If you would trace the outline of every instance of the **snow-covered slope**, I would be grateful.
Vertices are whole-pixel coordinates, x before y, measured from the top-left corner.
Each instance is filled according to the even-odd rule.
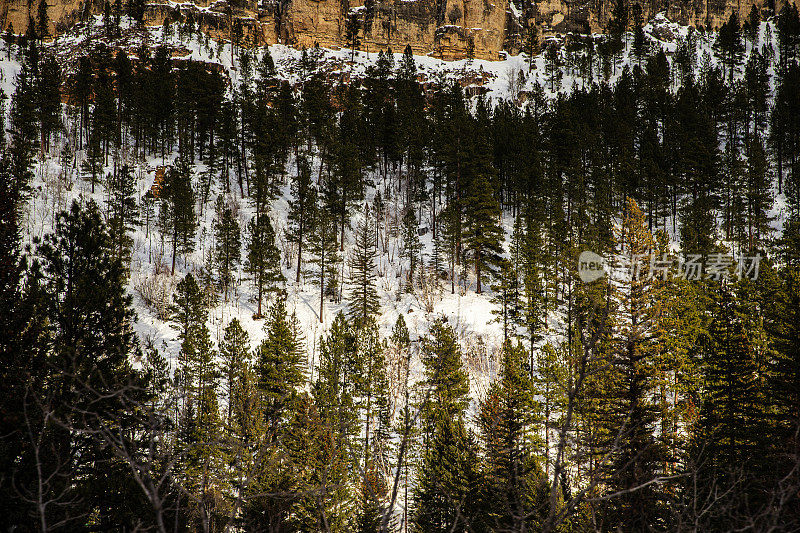
[[[451,293],[449,284],[440,288],[430,304],[423,295],[401,291],[402,272],[408,267],[399,259],[399,237],[390,237],[385,248],[380,246],[377,271],[381,310],[378,320],[382,334],[388,335],[398,316],[404,314],[412,339],[423,337],[432,318],[443,315],[454,326],[462,343],[473,380],[473,398],[480,396],[494,373],[503,328],[497,321],[491,291],[476,295],[471,279]],[[564,46],[559,48],[555,70],[549,66],[544,53],[534,58],[532,64],[524,54],[499,61],[466,60],[447,62],[428,57],[415,57],[421,81],[437,84],[457,81],[494,101],[513,99],[522,104],[527,96],[538,92],[546,98],[580,87],[586,82]],[[166,273],[164,265],[171,260],[169,247],[161,243],[154,228],[140,227],[135,231],[130,283],[138,315],[136,330],[143,341],[151,342],[174,358],[179,348],[176,333],[140,295],[143,283],[160,283],[168,295],[181,275],[202,268],[213,244],[211,201],[200,218],[195,253],[178,260],[175,279]],[[94,198],[101,206],[105,200],[102,185],[92,195],[88,184],[77,177],[75,168],[80,168],[81,153],[73,168],[61,169],[58,157],[60,147],[52,147],[51,156],[36,164],[34,189],[27,206],[24,227],[27,241],[42,236],[52,228],[56,212],[67,207],[72,200]],[[175,50],[174,56],[219,64],[229,76],[233,87],[241,82],[237,55],[229,43],[217,43],[194,35],[181,39],[174,30],[165,34],[161,27],[142,30],[128,27],[121,38],[109,44],[134,52],[142,43],[153,47],[165,44]],[[319,320],[319,288],[306,281],[295,282],[293,261],[287,262],[284,254],[283,268],[287,281],[288,310],[296,314],[304,330],[312,374],[319,339],[344,304],[325,300],[324,321]],[[255,306],[251,286],[241,280],[226,300],[222,299],[210,312],[210,329],[216,342],[231,319],[238,318],[255,346],[264,337],[263,320],[254,319]],[[333,75],[362,76],[378,55],[374,53],[356,52],[352,62],[350,50],[312,50],[316,68]],[[96,36],[88,40],[83,26],[60,38],[50,47],[63,58],[66,69],[74,68],[77,55],[101,43],[102,19],[96,16],[92,30]],[[688,28],[671,23],[660,15],[644,28],[652,46],[662,47],[671,61],[680,41],[687,38]],[[301,51],[276,44],[268,48],[280,77],[294,83],[301,81]],[[156,166],[167,162],[158,157],[128,162],[136,168],[138,201],[153,183]],[[289,189],[286,183],[271,213],[280,250],[286,253],[285,234]],[[696,34],[698,69],[714,64],[713,36]],[[0,82],[7,96],[13,92],[13,82],[20,65],[13,59],[0,61]],[[228,200],[238,205],[239,226],[243,227],[253,214],[246,199],[240,198],[235,188]],[[616,64],[605,81],[613,84],[626,64],[633,65],[630,37],[622,62]],[[398,195],[392,191],[386,222],[395,221],[402,215]],[[769,24],[762,24],[760,44],[775,47],[775,33]],[[421,236],[425,256],[432,252],[431,233]],[[559,314],[551,316],[552,337],[559,337]],[[340,279],[347,278],[347,260],[341,264]],[[348,235],[343,257],[349,256],[352,236]],[[66,172],[70,186],[64,187],[59,175]],[[421,227],[430,227],[430,220],[421,220]],[[373,188],[366,193],[369,202],[374,194]],[[203,169],[201,165],[193,170],[196,177]],[[511,220],[503,220],[508,233]],[[400,62],[401,54],[395,53],[395,62]],[[264,49],[254,51],[259,58]]]

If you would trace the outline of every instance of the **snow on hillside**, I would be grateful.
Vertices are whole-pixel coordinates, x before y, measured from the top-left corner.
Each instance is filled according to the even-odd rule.
[[[421,295],[401,291],[400,284],[406,265],[399,258],[399,237],[391,237],[379,256],[377,269],[381,311],[378,321],[383,334],[388,336],[399,314],[404,315],[413,340],[424,336],[431,318],[444,315],[459,335],[472,376],[473,398],[479,398],[494,374],[503,328],[496,320],[491,291],[476,295],[473,286],[457,287],[452,295],[449,284],[441,288],[429,313]],[[516,98],[540,87],[543,96],[551,98],[557,93],[580,87],[581,78],[562,47],[558,53],[560,82],[553,84],[544,53],[534,58],[531,69],[526,55],[512,56],[502,61],[465,60],[448,62],[429,57],[415,57],[421,80],[437,84],[455,81],[477,88],[492,101]],[[142,300],[138,288],[146,281],[162,283],[169,291],[183,274],[201,269],[213,243],[212,224],[213,208],[204,209],[198,229],[196,252],[177,262],[175,279],[163,273],[171,259],[169,246],[161,244],[154,228],[141,227],[135,232],[130,284],[138,315],[135,328],[138,335],[174,357],[179,349],[176,332]],[[74,168],[61,169],[57,156],[61,147],[54,147],[51,157],[37,164],[34,190],[28,204],[24,225],[27,240],[42,236],[53,227],[55,213],[77,198],[93,198],[102,207],[105,196],[101,185],[92,195],[89,184],[76,177],[77,160]],[[166,34],[162,28],[151,28],[145,31],[129,28],[118,43],[133,53],[140,44],[169,45],[179,57],[219,64],[235,85],[241,82],[236,55],[229,43],[218,43],[194,36],[181,39],[174,28]],[[295,263],[283,261],[289,312],[294,312],[303,326],[312,373],[319,339],[344,304],[324,300],[324,321],[319,321],[319,289],[307,281],[294,282]],[[212,337],[218,342],[227,323],[237,317],[249,334],[252,347],[263,339],[263,320],[255,320],[251,287],[242,279],[234,292],[209,312]],[[377,60],[377,53],[357,51],[351,63],[351,51],[318,49],[308,52],[316,55],[316,68],[331,73],[346,73],[353,78],[364,74],[368,65]],[[653,46],[661,46],[670,61],[681,39],[686,39],[689,29],[672,23],[660,14],[644,28]],[[294,83],[301,80],[300,60],[303,52],[280,44],[268,47],[280,77]],[[83,26],[60,38],[50,46],[65,59],[66,69],[73,68],[75,55],[95,44],[95,39],[87,41]],[[153,183],[156,166],[163,164],[161,157],[134,162],[138,181],[137,201],[141,199]],[[286,184],[271,213],[279,246],[285,242],[288,188]],[[18,62],[4,58],[0,63],[0,83],[7,96],[13,92],[13,80],[19,70]],[[696,43],[700,67],[713,64],[712,37],[697,33]],[[252,209],[234,188],[230,199],[239,206],[238,215],[241,228],[252,215]],[[774,45],[775,33],[769,24],[762,24],[761,42]],[[387,218],[399,218],[401,207],[393,190]],[[425,256],[432,252],[431,233],[421,236]],[[70,177],[71,188],[63,189],[57,176],[64,170]],[[623,64],[634,64],[631,55],[632,38],[628,39]],[[618,63],[607,81],[613,83],[623,70]],[[101,35],[102,18],[95,17],[92,32]],[[550,321],[557,339],[559,317],[556,313]],[[347,279],[347,260],[341,266],[340,279]],[[782,199],[776,199],[776,214],[780,214]],[[343,256],[349,256],[350,235]],[[394,62],[399,63],[402,55],[396,50]],[[510,232],[510,220],[504,220],[506,231]],[[374,190],[367,191],[367,201],[371,200]],[[429,221],[421,220],[421,227],[430,226]]]

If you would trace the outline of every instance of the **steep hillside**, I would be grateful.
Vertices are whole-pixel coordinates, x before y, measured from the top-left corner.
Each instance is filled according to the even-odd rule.
[[[425,531],[797,531],[800,451],[797,446],[800,357],[800,85],[800,16],[794,11],[709,32],[656,15],[627,33],[548,35],[540,53],[457,59],[472,33],[477,57],[501,50],[490,27],[459,27],[496,20],[497,12],[450,0],[443,5],[401,4],[414,21],[396,31],[409,36],[430,12],[452,13],[399,54],[382,52],[379,27],[362,26],[364,51],[343,48],[343,9],[364,21],[377,5],[295,4],[279,7],[178,4],[140,5],[144,26],[132,18],[88,14],[50,41],[8,34],[0,58],[5,134],[0,145],[0,385],[0,473],[0,520],[17,529],[104,531]],[[550,18],[553,29],[589,14]]]
[[[572,32],[606,32],[612,19],[627,18],[627,26],[632,26],[637,10],[646,21],[663,11],[669,19],[685,25],[719,28],[734,12],[743,22],[754,6],[765,17],[779,12],[786,1],[748,0],[744,1],[622,2],[625,11],[614,12],[615,4],[612,0],[570,2],[549,0],[536,2],[471,0],[397,0],[377,1],[305,0],[254,2],[234,2],[221,0],[213,2],[108,2],[108,12],[113,16],[135,5],[130,14],[146,25],[154,26],[188,20],[213,38],[234,41],[250,46],[284,44],[300,48],[310,48],[317,44],[326,48],[355,47],[368,51],[392,49],[399,51],[410,45],[416,54],[451,60],[471,56],[482,59],[498,60],[502,51],[516,53],[528,46],[529,36],[545,37]],[[104,14],[106,4],[99,1],[56,0],[46,3],[50,34],[62,33],[91,14]],[[10,27],[17,33],[25,33],[29,20],[39,21],[42,8],[39,3],[25,0],[3,0],[0,4],[0,25],[4,30]]]

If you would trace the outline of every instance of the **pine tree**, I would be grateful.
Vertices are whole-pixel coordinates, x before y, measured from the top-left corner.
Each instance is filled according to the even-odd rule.
[[[419,260],[421,250],[421,246],[418,233],[418,223],[414,214],[414,205],[407,205],[402,221],[402,256],[409,261],[409,280],[412,280]]]
[[[22,377],[22,365],[26,358],[17,343],[21,341],[24,319],[18,311],[22,306],[22,290],[21,283],[24,265],[20,264],[21,240],[21,184],[12,177],[8,156],[0,158],[0,325],[6,333],[0,340],[0,355],[7,364],[7,369],[0,381],[0,388],[7,396],[9,403],[6,408],[10,409],[15,397],[19,401],[20,395],[11,395],[24,385]],[[8,419],[0,421],[0,426],[6,435],[10,435],[12,440],[18,438],[17,430],[10,427],[18,422],[10,416]],[[0,464],[10,468],[11,454],[4,449],[0,449]]]
[[[50,21],[48,13],[48,6],[46,0],[40,0],[37,11],[38,17],[36,25],[38,36],[40,40],[44,40],[50,36]]]
[[[215,244],[214,257],[218,272],[220,283],[226,295],[229,287],[233,281],[241,258],[241,234],[238,222],[233,214],[232,210],[223,197],[218,195],[216,205],[216,213],[214,222]]]
[[[678,115],[679,129],[673,133],[677,142],[676,148],[678,156],[675,161],[676,175],[681,177],[680,185],[687,194],[682,197],[681,216],[682,220],[681,233],[682,248],[685,253],[706,255],[710,253],[714,240],[714,214],[719,202],[715,177],[717,172],[719,143],[716,124],[707,106],[700,105],[700,96],[697,86],[690,84],[679,92],[675,110]],[[677,198],[678,194],[673,192],[673,206],[678,203]]]
[[[340,260],[337,242],[337,223],[335,217],[327,207],[317,207],[314,211],[316,215],[312,230],[308,237],[308,250],[312,257],[310,261],[314,267],[314,281],[320,289],[319,321],[323,322],[324,299],[325,295],[334,295],[336,286],[336,266]]]
[[[109,215],[108,219],[109,231],[114,242],[115,254],[124,264],[128,264],[133,240],[128,234],[140,225],[139,214],[139,209],[134,196],[136,192],[136,181],[128,165],[123,165],[114,177],[110,175],[110,181],[107,191],[109,198]]]
[[[536,217],[531,213],[524,217],[524,226],[522,218],[515,226],[514,234],[512,238],[512,258],[515,254],[521,263],[522,270],[522,288],[523,296],[522,307],[519,312],[520,323],[525,327],[532,352],[534,343],[540,338],[542,328],[547,325],[548,299],[546,284],[543,280],[545,267],[542,258],[542,237],[536,223]]]
[[[179,252],[186,255],[192,252],[195,246],[194,238],[196,230],[195,209],[195,199],[188,164],[180,161],[177,165],[168,170],[161,197],[166,201],[162,206],[162,215],[171,234],[172,248],[172,273],[174,274],[176,256]]]
[[[255,351],[256,363],[255,373],[258,396],[258,403],[254,410],[263,432],[264,453],[259,453],[253,474],[246,490],[245,507],[245,522],[252,531],[262,529],[266,526],[275,531],[294,531],[290,517],[303,513],[303,491],[318,488],[314,458],[324,461],[318,448],[324,448],[327,443],[307,439],[324,438],[318,420],[309,409],[308,395],[302,390],[305,381],[303,349],[299,326],[295,316],[287,317],[284,297],[275,301],[269,312],[269,318],[265,328],[267,336]]]
[[[765,504],[764,468],[769,468],[765,454],[767,436],[764,431],[765,409],[768,403],[763,386],[764,381],[759,361],[765,348],[762,330],[752,309],[755,304],[745,292],[746,282],[737,287],[730,287],[725,284],[713,289],[712,317],[706,338],[701,341],[703,388],[703,403],[691,438],[690,453],[696,496],[702,499],[724,487],[723,495],[710,506],[701,523],[705,530],[722,531],[737,527],[741,514],[746,515]]]
[[[89,122],[89,101],[92,89],[93,73],[93,69],[92,64],[88,56],[81,56],[78,60],[74,84],[70,96],[70,103],[77,106],[80,114],[78,128],[78,149],[83,149],[84,138],[88,132]]]
[[[182,366],[180,376],[182,380],[179,386],[184,390],[188,401],[190,392],[190,380],[192,376],[185,375],[184,371],[188,364],[188,358],[196,352],[197,339],[200,335],[200,330],[205,327],[208,316],[201,291],[193,275],[189,273],[177,284],[173,296],[173,303],[169,306],[170,319],[172,323],[172,327],[178,331],[178,338],[181,342],[181,355]]]
[[[351,11],[347,16],[345,27],[345,33],[346,41],[351,50],[351,62],[354,61],[355,50],[359,48],[361,42],[359,37],[359,33],[361,29],[361,23],[358,11]]]
[[[195,495],[194,504],[190,510],[191,518],[197,525],[210,523],[215,510],[215,501],[224,489],[222,480],[215,475],[219,470],[222,457],[221,440],[221,424],[217,394],[221,375],[216,362],[217,358],[206,322],[208,317],[201,292],[192,274],[187,274],[176,287],[171,308],[173,327],[178,330],[181,346],[178,361],[179,389],[183,393],[182,426],[182,443],[187,455],[185,473],[187,488]]]
[[[217,511],[222,494],[227,490],[224,478],[219,477],[218,473],[222,467],[222,439],[218,397],[220,372],[216,362],[216,354],[206,325],[202,323],[193,334],[192,344],[182,348],[183,367],[182,374],[188,377],[189,401],[193,403],[194,411],[189,433],[187,470],[189,486],[195,491],[197,500],[197,509],[193,509],[203,523],[211,522],[213,516]]]
[[[223,339],[219,345],[219,353],[222,364],[221,370],[225,381],[224,386],[227,403],[227,415],[226,420],[229,427],[237,426],[244,429],[241,419],[236,421],[233,417],[241,414],[241,406],[246,401],[243,394],[242,386],[250,356],[249,336],[237,319],[233,318],[225,329]]]
[[[256,291],[255,300],[258,305],[255,317],[262,317],[262,303],[264,293],[280,291],[285,280],[280,266],[280,253],[275,244],[275,235],[269,218],[265,213],[260,216],[252,218],[248,224],[248,251],[244,269],[249,274]]]
[[[382,196],[380,190],[376,190],[375,195],[373,199],[372,210],[375,216],[375,242],[376,248],[381,242],[381,231],[385,216],[385,204]],[[386,252],[386,246],[384,241],[383,251]]]
[[[440,319],[432,324],[429,337],[423,342],[422,361],[425,367],[425,392],[421,413],[425,438],[423,446],[424,454],[414,495],[414,522],[418,531],[449,530],[466,530],[476,509],[477,461],[474,443],[465,426],[463,417],[468,403],[469,386],[467,376],[461,364],[461,354],[452,328]]]
[[[364,422],[363,471],[361,478],[362,492],[360,519],[362,527],[369,527],[380,521],[384,511],[382,502],[387,490],[387,481],[384,473],[389,471],[390,417],[389,411],[388,380],[386,373],[386,344],[380,340],[377,323],[370,316],[360,327],[358,333],[358,359],[363,362],[363,379],[358,391]]]
[[[534,448],[537,439],[532,437],[540,422],[540,405],[534,399],[534,385],[528,365],[530,357],[521,345],[506,341],[503,347],[503,366],[499,382],[493,383],[480,409],[480,424],[482,440],[486,457],[486,465],[483,477],[481,519],[491,530],[507,530],[514,531],[533,530],[540,526],[547,513],[549,489]]]
[[[747,216],[748,250],[762,247],[763,240],[771,233],[769,210],[772,204],[771,181],[771,175],[764,147],[759,137],[756,136],[748,142],[749,152],[747,160],[746,181],[745,190],[747,206]]]
[[[287,317],[285,297],[278,297],[270,308],[268,318],[264,328],[267,335],[256,351],[256,370],[258,378],[258,385],[262,400],[262,410],[269,438],[274,439],[279,436],[282,426],[286,421],[288,412],[296,400],[305,379],[303,366],[304,362],[304,350],[298,322],[295,316]]]
[[[493,196],[491,185],[485,175],[480,175],[471,183],[464,200],[465,209],[464,214],[464,247],[471,255],[475,266],[476,284],[476,293],[482,293],[481,277],[493,272],[499,262],[499,258],[502,253],[502,242],[504,234],[499,222],[500,209],[497,201]]]
[[[536,371],[533,377],[533,382],[534,391],[540,395],[539,401],[544,429],[544,440],[545,474],[549,477],[551,469],[551,433],[558,428],[569,400],[568,393],[570,385],[569,380],[572,378],[567,360],[568,351],[563,345],[556,349],[550,344],[546,344],[539,352],[536,357]]]
[[[107,164],[111,144],[116,132],[116,122],[117,108],[110,74],[105,65],[111,61],[105,56],[102,60],[104,64],[98,68],[97,79],[94,85],[94,104],[91,115],[92,136],[97,138],[103,157],[103,163]]]
[[[350,472],[356,472],[357,451],[357,438],[361,433],[361,427],[356,406],[360,389],[363,385],[364,368],[363,361],[359,358],[357,337],[354,330],[347,325],[343,314],[339,313],[334,320],[327,336],[320,343],[320,357],[317,378],[312,386],[312,393],[320,421],[329,437],[332,456],[325,458],[323,465],[331,461],[338,464],[344,463]],[[350,488],[349,476],[342,476],[339,480],[339,489],[330,493],[331,502],[341,509],[336,514],[344,513],[348,507]]]
[[[633,53],[637,60],[640,68],[641,68],[643,59],[647,56],[649,43],[643,29],[643,22],[641,6],[638,4],[634,4],[633,8],[635,29],[634,34],[633,49]]]
[[[528,66],[529,72],[533,67],[534,57],[539,54],[540,50],[539,41],[538,28],[530,24],[527,31],[526,44],[526,52],[528,56]]]
[[[793,64],[797,62],[800,51],[800,15],[798,12],[798,8],[794,2],[786,2],[778,15],[777,21],[780,64],[780,71],[784,73]]]
[[[760,28],[761,18],[760,11],[757,6],[753,5],[742,28],[749,41],[755,45],[758,43],[758,36]]]
[[[179,341],[191,343],[193,334],[201,324],[205,324],[208,318],[207,311],[204,305],[200,289],[193,275],[189,272],[176,286],[176,290],[173,296],[173,302],[170,306],[170,317],[174,327],[179,333]]]
[[[780,457],[779,461],[785,461],[787,448],[789,457],[796,458],[800,453],[794,436],[800,424],[800,354],[800,298],[800,276],[793,267],[787,267],[779,276],[780,288],[764,319],[765,329],[774,343],[776,354],[769,377],[769,390],[779,414],[776,433],[781,436],[775,445]]]
[[[500,263],[499,275],[497,284],[491,287],[495,294],[491,301],[499,307],[491,312],[497,315],[497,321],[501,323],[503,328],[503,341],[508,340],[510,330],[514,333],[513,328],[518,320],[517,314],[520,308],[520,303],[519,278],[516,270],[510,261],[504,259]]]
[[[477,459],[473,441],[466,431],[463,421],[444,420],[438,423],[434,435],[425,443],[423,460],[414,496],[414,521],[415,531],[468,531],[474,522],[472,515],[476,512],[477,505],[475,490],[478,475],[475,469]]]
[[[611,16],[608,22],[608,32],[617,40],[621,40],[628,27],[630,15],[628,0],[616,0],[613,6]]]
[[[410,511],[409,498],[409,484],[411,467],[416,463],[418,447],[418,433],[417,421],[413,411],[412,387],[410,382],[411,370],[411,340],[405,321],[401,313],[394,326],[389,341],[392,349],[397,355],[397,361],[390,369],[390,374],[395,382],[399,383],[402,396],[402,402],[395,432],[400,435],[400,444],[396,453],[397,467],[397,475],[402,476],[403,484],[403,513],[402,524],[408,524]]]
[[[729,83],[733,84],[733,76],[738,65],[741,61],[745,50],[741,37],[739,22],[735,9],[731,14],[729,20],[723,24],[719,31],[717,39],[713,46],[720,57],[724,65],[728,75]]]
[[[86,158],[81,165],[81,173],[84,180],[88,181],[91,185],[91,191],[93,195],[95,191],[95,186],[101,182],[103,175],[102,152],[99,136],[92,135],[89,140]]]
[[[311,183],[311,170],[307,158],[300,156],[297,161],[298,172],[291,184],[291,198],[289,202],[287,237],[289,241],[296,243],[297,251],[296,283],[300,283],[300,278],[304,247],[312,230],[317,206],[317,199],[316,190]]]
[[[332,139],[333,144],[330,149],[332,157],[330,163],[332,172],[322,184],[321,193],[325,206],[337,217],[340,231],[339,242],[340,251],[344,250],[345,229],[349,226],[351,210],[364,196],[364,162],[359,141],[364,138],[366,126],[363,121],[363,111],[360,92],[352,85],[338,87],[341,92],[341,104],[344,109]]]
[[[32,54],[27,54],[15,79],[15,90],[11,101],[10,112],[9,151],[11,167],[11,172],[20,184],[22,193],[27,193],[33,176],[31,169],[34,147],[38,132],[37,128],[34,73],[38,66],[34,60],[27,58]]]
[[[422,414],[423,421],[428,429],[439,419],[457,419],[462,418],[468,403],[469,384],[466,372],[463,368],[461,360],[461,350],[456,340],[454,330],[442,319],[437,319],[431,326],[429,335],[423,341],[421,358],[425,368],[425,386],[429,393],[429,397]]]
[[[275,74],[275,67],[273,59],[268,49],[265,48],[258,66],[258,72],[261,79],[265,81],[271,79]]]
[[[286,446],[294,459],[301,481],[298,485],[297,495],[299,501],[292,507],[287,530],[294,531],[313,532],[327,529],[331,531],[353,531],[356,526],[355,519],[357,513],[352,496],[353,492],[349,477],[351,464],[348,460],[348,450],[341,445],[336,429],[322,414],[323,410],[316,404],[304,399],[298,409],[298,413],[291,423],[291,428],[286,440]]]
[[[611,499],[607,511],[612,522],[626,529],[641,529],[657,523],[660,510],[658,490],[651,485],[642,487],[657,477],[661,462],[661,450],[655,438],[656,409],[651,399],[654,384],[653,343],[657,326],[655,314],[660,303],[660,281],[650,276],[649,264],[642,259],[657,250],[652,234],[647,229],[643,214],[634,200],[628,197],[620,238],[622,252],[630,263],[620,287],[621,299],[619,315],[619,329],[615,336],[618,341],[612,352],[611,361],[616,377],[609,394],[608,402],[612,410],[609,429],[609,453],[611,457],[609,477],[610,490],[622,493],[619,497]]]
[[[145,401],[139,392],[147,388],[142,376],[132,368],[131,361],[142,356],[133,329],[134,313],[131,296],[125,290],[125,271],[120,261],[114,256],[111,239],[101,219],[97,205],[90,201],[82,205],[74,201],[69,211],[58,214],[54,233],[47,235],[36,251],[41,263],[40,305],[45,305],[49,323],[46,345],[40,345],[49,355],[41,362],[51,369],[47,388],[36,392],[50,395],[50,416],[58,417],[64,426],[43,426],[41,436],[50,457],[41,457],[37,467],[45,472],[68,476],[65,480],[48,482],[40,496],[51,501],[60,501],[59,510],[49,513],[50,525],[63,520],[65,524],[75,524],[74,518],[93,514],[99,523],[111,529],[123,529],[132,524],[120,502],[126,501],[132,508],[137,505],[135,494],[121,482],[118,458],[98,435],[106,428],[115,427],[128,419],[131,404]],[[133,432],[140,430],[132,421],[127,429]],[[137,445],[134,439],[126,441],[135,450]]]
[[[10,57],[15,35],[13,25],[10,21],[3,35],[3,40],[5,44],[6,50],[6,54],[7,60],[10,60]]]
[[[38,112],[38,119],[41,137],[40,142],[40,149],[42,154],[49,151],[51,136],[61,127],[61,88],[62,74],[61,69],[56,58],[48,54],[42,58],[39,75],[36,84],[36,96]]]
[[[350,258],[349,265],[351,270],[349,282],[350,288],[347,300],[348,308],[348,316],[356,325],[365,323],[369,317],[377,313],[379,309],[379,301],[376,288],[375,257],[377,253],[376,244],[369,219],[369,213],[365,211],[362,219],[357,226],[355,238],[355,246]]]
[[[796,111],[800,108],[800,97],[797,92],[800,87],[800,65],[790,63],[777,88],[771,119],[770,135],[777,165],[778,183],[778,193],[787,193],[787,199],[792,215],[796,217],[800,212],[800,173],[795,168],[800,153],[796,144],[792,139],[796,139],[800,128],[800,120]],[[790,171],[788,177],[788,184],[784,183],[787,166]]]

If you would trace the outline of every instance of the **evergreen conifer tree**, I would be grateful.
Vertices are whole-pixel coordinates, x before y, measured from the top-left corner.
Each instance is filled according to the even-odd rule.
[[[655,486],[644,486],[659,475],[662,451],[654,435],[657,416],[652,397],[655,375],[653,345],[658,325],[655,313],[662,297],[660,281],[650,275],[649,262],[644,259],[657,250],[652,234],[647,229],[643,214],[634,200],[628,197],[620,238],[623,253],[630,263],[623,275],[620,291],[619,331],[614,335],[619,341],[612,351],[611,362],[616,376],[610,390],[606,391],[612,411],[608,436],[613,440],[607,444],[611,458],[609,480],[611,488],[621,493],[619,497],[610,500],[609,512],[613,523],[622,524],[625,529],[641,529],[657,523],[660,510],[659,495]]]
[[[324,321],[323,313],[325,295],[335,295],[336,279],[337,274],[335,268],[340,259],[337,243],[337,222],[335,217],[327,207],[317,207],[314,211],[316,215],[312,230],[308,237],[308,250],[312,257],[310,261],[314,267],[314,282],[320,287],[320,298],[319,317],[320,323]]]
[[[91,191],[94,195],[95,186],[101,182],[103,176],[102,153],[100,141],[99,137],[95,135],[91,135],[88,142],[88,148],[86,154],[86,158],[81,165],[81,173],[84,180],[88,181],[91,185]]]
[[[228,289],[233,281],[240,261],[241,253],[241,234],[238,222],[233,214],[232,210],[223,197],[218,195],[216,205],[216,214],[214,224],[215,240],[216,244],[214,254],[215,262],[217,267],[220,283],[226,296]]]
[[[74,201],[69,211],[58,214],[54,233],[47,235],[37,249],[41,264],[39,305],[45,305],[49,323],[48,331],[40,331],[47,356],[41,363],[50,368],[49,386],[35,393],[49,395],[50,415],[61,422],[57,428],[45,423],[39,434],[49,457],[41,457],[37,468],[49,475],[68,476],[61,480],[52,479],[39,487],[42,501],[60,502],[59,506],[41,515],[41,524],[77,524],[76,518],[93,515],[99,524],[112,529],[124,529],[134,522],[120,502],[126,501],[130,509],[138,504],[134,495],[121,480],[118,458],[99,435],[108,428],[114,427],[113,433],[135,451],[138,445],[133,437],[126,437],[119,426],[124,421],[131,423],[124,430],[139,431],[129,416],[129,406],[145,400],[140,392],[146,389],[144,378],[130,365],[133,359],[141,356],[133,329],[134,313],[131,296],[126,293],[123,266],[113,253],[112,241],[101,219],[97,205],[91,201],[82,205]],[[28,407],[42,414],[43,404]]]
[[[280,253],[275,244],[275,236],[270,219],[265,213],[260,216],[252,218],[248,224],[247,258],[244,267],[250,278],[256,290],[255,300],[258,305],[256,316],[262,317],[262,303],[264,293],[280,291],[285,278],[281,270],[280,259]]]
[[[729,83],[732,84],[735,71],[741,61],[745,50],[744,43],[742,42],[739,21],[736,11],[732,12],[728,21],[723,24],[719,31],[714,47],[721,59],[728,75]]]
[[[269,218],[265,213],[260,216],[252,218],[247,226],[247,258],[244,265],[245,272],[249,274],[256,292],[254,300],[258,305],[255,317],[261,317],[261,304],[264,298],[264,293],[276,292],[281,290],[281,286],[285,280],[280,263],[280,253],[275,245],[275,233]]]
[[[48,6],[46,0],[40,0],[37,10],[37,18],[36,25],[38,37],[40,40],[44,40],[50,36],[50,19],[48,13]]]
[[[169,230],[172,243],[172,273],[174,274],[176,256],[179,252],[185,255],[190,253],[194,250],[195,244],[194,239],[196,230],[195,211],[195,197],[192,186],[188,163],[178,161],[177,165],[168,170],[162,194],[165,203],[162,207],[162,214]]]
[[[316,190],[311,183],[311,170],[307,158],[300,156],[297,162],[298,172],[291,184],[291,197],[289,204],[287,238],[297,246],[297,258],[296,280],[299,284],[303,257],[304,246],[307,242],[308,236],[311,232],[315,218],[317,203]]]
[[[130,251],[133,241],[129,233],[140,225],[139,214],[139,208],[134,196],[136,192],[136,181],[128,165],[123,165],[116,174],[114,178],[112,174],[108,189],[109,203],[109,215],[108,220],[109,232],[114,242],[115,255],[121,260],[124,265],[129,263]]]
[[[37,118],[39,123],[40,135],[40,149],[42,154],[49,152],[51,136],[61,127],[61,90],[62,72],[57,59],[50,54],[45,54],[40,63],[40,71],[36,83]]]
[[[357,226],[355,238],[355,247],[350,258],[350,268],[351,272],[349,281],[350,289],[347,300],[348,308],[348,317],[352,319],[355,324],[362,324],[371,316],[379,311],[379,301],[376,288],[375,259],[376,253],[376,245],[369,219],[369,214],[366,210],[362,219]]]
[[[499,223],[500,208],[498,202],[493,196],[491,186],[486,176],[482,175],[473,180],[464,198],[464,232],[463,237],[465,249],[470,252],[475,266],[476,284],[476,293],[482,293],[482,277],[493,272],[497,267],[502,251],[503,231]]]
[[[409,261],[409,285],[412,283],[419,259],[421,248],[418,232],[418,223],[415,216],[413,203],[406,207],[402,222],[402,247],[403,257]]]
[[[764,427],[764,411],[769,402],[765,395],[764,381],[759,361],[764,339],[762,330],[751,308],[754,304],[746,294],[746,281],[734,288],[723,284],[713,288],[711,321],[706,339],[701,339],[703,388],[703,402],[690,442],[690,463],[693,467],[693,490],[700,499],[724,488],[723,495],[710,506],[701,523],[705,529],[721,531],[737,527],[741,517],[765,504],[766,488],[762,483],[768,479],[764,474],[769,460],[764,451],[768,449]]]
[[[234,317],[225,329],[223,339],[219,345],[219,353],[222,364],[221,371],[225,381],[224,385],[227,404],[227,421],[229,426],[233,425],[234,413],[239,414],[240,408],[243,402],[242,393],[244,392],[241,388],[246,368],[250,358],[249,336],[238,320]]]
[[[486,457],[486,466],[483,475],[481,521],[492,530],[523,531],[540,527],[547,512],[547,503],[549,492],[546,479],[536,455],[534,432],[541,420],[540,406],[534,398],[534,386],[528,366],[530,359],[526,351],[521,345],[506,341],[503,347],[503,367],[499,382],[493,383],[481,407],[480,418],[481,435]]]
[[[270,439],[278,438],[282,425],[286,422],[288,414],[301,389],[305,378],[303,366],[304,362],[303,345],[299,325],[295,316],[287,316],[285,298],[279,296],[270,308],[268,318],[264,328],[267,335],[256,351],[256,370],[258,377],[258,385],[262,398],[262,411]]]
[[[430,338],[425,342],[423,350],[423,362],[426,368],[426,385],[429,391],[423,406],[425,434],[422,462],[414,495],[414,525],[421,531],[445,530],[460,531],[470,529],[477,509],[477,492],[478,474],[476,470],[477,457],[473,440],[466,430],[463,417],[469,389],[465,371],[461,368],[460,355],[451,327],[438,320],[432,326]]]

